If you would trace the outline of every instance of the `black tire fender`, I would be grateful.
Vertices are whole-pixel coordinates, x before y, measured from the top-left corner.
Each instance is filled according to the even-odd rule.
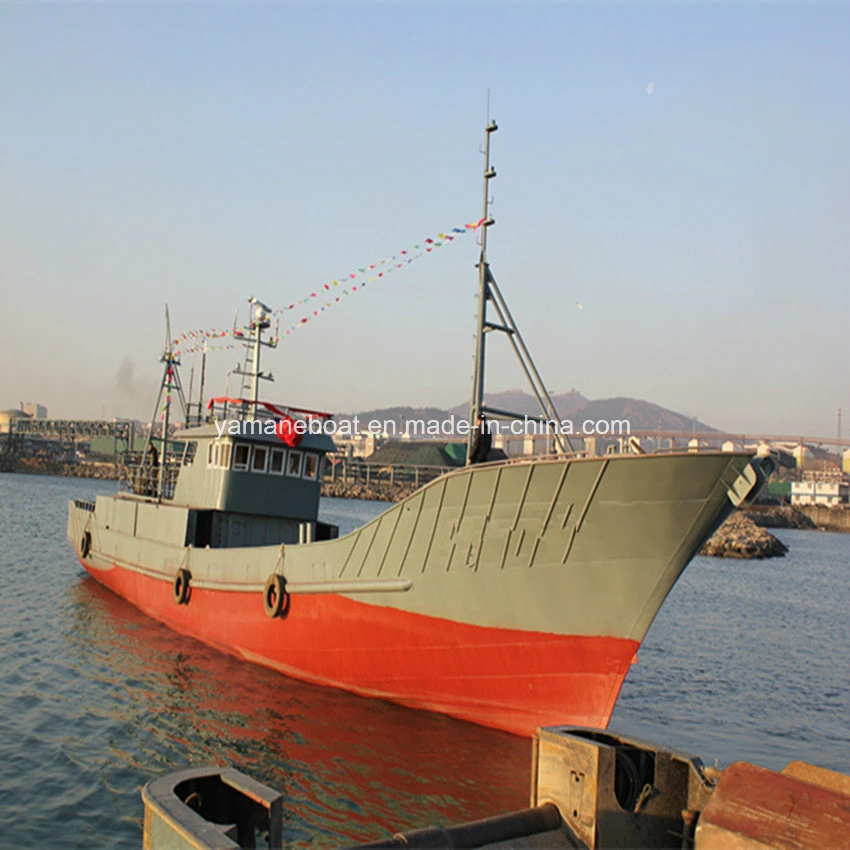
[[[264,611],[269,618],[275,618],[287,614],[289,607],[289,595],[286,590],[286,583],[284,577],[278,574],[272,574],[268,578],[265,584],[263,595]]]
[[[191,575],[189,571],[184,568],[180,568],[175,576],[173,584],[173,598],[175,603],[179,605],[187,604],[189,597]]]
[[[92,541],[91,533],[87,529],[83,534],[81,539],[80,548],[82,558],[88,558],[91,551]]]

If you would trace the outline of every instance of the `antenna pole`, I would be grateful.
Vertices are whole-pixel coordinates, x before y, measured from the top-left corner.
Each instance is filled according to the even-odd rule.
[[[198,403],[199,411],[198,425],[202,423],[204,399],[205,371],[206,367],[206,361],[207,345],[205,339],[202,353],[201,370],[199,392],[199,399]]]
[[[192,362],[190,370],[190,378],[188,395],[187,406],[187,421],[190,416],[194,386],[194,377],[195,371],[196,357],[194,353],[192,357]]]

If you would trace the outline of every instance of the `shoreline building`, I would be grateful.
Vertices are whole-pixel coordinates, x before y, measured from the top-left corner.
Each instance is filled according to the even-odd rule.
[[[806,506],[819,505],[829,507],[842,507],[847,505],[850,500],[850,485],[841,471],[833,471],[804,473],[803,480],[791,482],[791,506]]]

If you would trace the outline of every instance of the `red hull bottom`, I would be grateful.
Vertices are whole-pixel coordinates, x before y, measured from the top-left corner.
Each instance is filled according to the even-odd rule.
[[[382,698],[414,708],[430,710],[523,736],[531,736],[539,726],[567,724],[606,728],[625,677],[640,644],[633,640],[601,636],[568,636],[471,625],[362,603],[337,595],[293,595],[287,616],[270,620],[263,611],[262,593],[226,592],[193,588],[187,605],[173,602],[171,584],[116,566],[109,570],[94,569],[81,562],[93,577],[144,612],[178,632],[197,638],[206,644],[305,681],[338,687],[365,696]]]

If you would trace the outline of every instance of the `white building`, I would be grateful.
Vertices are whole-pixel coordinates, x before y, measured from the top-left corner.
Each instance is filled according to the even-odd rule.
[[[831,507],[846,504],[850,493],[850,485],[842,481],[805,480],[791,483],[791,504],[796,506],[811,505],[822,505]]]
[[[37,419],[46,419],[48,412],[46,406],[40,404],[35,402],[21,402],[21,411],[25,413],[32,418]]]
[[[22,411],[14,409],[0,411],[0,434],[8,434],[11,429],[11,422],[16,419],[28,419],[30,418],[28,414]]]

